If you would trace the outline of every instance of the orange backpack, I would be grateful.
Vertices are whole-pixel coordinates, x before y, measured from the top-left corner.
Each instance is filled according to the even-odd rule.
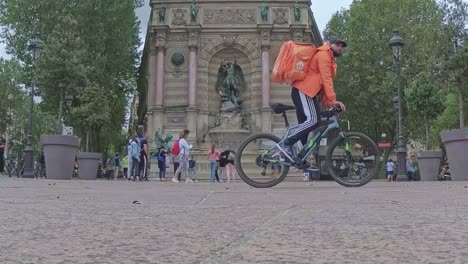
[[[314,44],[289,41],[286,41],[281,47],[273,68],[272,73],[272,80],[277,83],[293,83],[294,81],[301,80],[305,79],[309,66],[312,57],[317,53],[317,49]]]

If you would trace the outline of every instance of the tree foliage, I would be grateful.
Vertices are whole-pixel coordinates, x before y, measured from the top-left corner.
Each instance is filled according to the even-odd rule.
[[[447,6],[455,7],[451,11],[458,14],[459,8],[454,3],[461,3],[461,0],[448,0],[438,3],[434,0],[396,0],[392,1],[380,0],[362,0],[353,2],[349,9],[336,13],[328,24],[324,37],[339,36],[348,40],[348,47],[343,57],[337,60],[339,67],[336,85],[338,97],[345,102],[349,111],[346,115],[351,121],[353,128],[369,134],[376,140],[383,131],[394,140],[396,131],[395,110],[391,99],[397,94],[395,82],[395,72],[393,56],[389,43],[393,31],[398,29],[405,42],[402,58],[402,85],[404,92],[405,125],[408,138],[420,140],[427,137],[425,125],[432,126],[445,109],[446,96],[449,92],[447,88],[453,85],[449,76],[462,76],[461,69],[467,65],[464,57],[457,62],[456,71],[446,66],[456,62],[453,52],[453,38],[448,37],[448,29],[452,30],[451,34],[455,36],[462,24],[467,22],[453,23],[459,26],[457,30],[453,25],[449,27]]]
[[[107,151],[114,144],[108,139],[120,138],[122,127],[125,121],[126,107],[129,95],[133,92],[139,55],[137,49],[140,45],[138,36],[139,26],[134,9],[142,4],[142,1],[126,0],[99,1],[93,0],[68,1],[54,0],[42,1],[26,0],[0,0],[0,23],[4,29],[1,36],[5,38],[8,52],[20,61],[24,71],[32,73],[25,79],[29,80],[34,76],[38,86],[38,92],[43,100],[41,108],[57,117],[63,108],[66,125],[72,125],[82,138],[83,146],[87,151]],[[29,39],[36,34],[40,34],[42,42],[40,49],[41,55],[35,63],[34,71],[30,70],[33,64],[31,54],[27,49]],[[65,107],[63,99],[65,95],[74,95],[73,111]]]

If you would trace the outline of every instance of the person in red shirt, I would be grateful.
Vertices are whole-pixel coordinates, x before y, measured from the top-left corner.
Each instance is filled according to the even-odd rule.
[[[319,97],[324,102],[327,107],[332,107],[344,111],[346,106],[341,102],[336,100],[336,93],[335,95],[333,80],[336,74],[337,67],[335,58],[340,56],[347,43],[340,39],[331,39],[326,43],[320,47],[312,59],[309,66],[307,76],[305,79],[293,82],[291,94],[292,100],[296,108],[296,112],[298,120],[298,125],[291,126],[284,140],[279,143],[278,147],[286,156],[289,160],[293,160],[293,156],[291,148],[294,144],[300,140],[303,146],[306,145],[309,133],[316,129],[319,125],[320,121],[320,114]]]

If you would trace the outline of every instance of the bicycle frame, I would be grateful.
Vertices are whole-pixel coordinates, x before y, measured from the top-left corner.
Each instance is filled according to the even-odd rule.
[[[305,152],[305,156],[301,158],[302,162],[305,162],[310,155],[319,147],[319,143],[330,131],[335,129],[339,129],[339,133],[341,138],[345,138],[345,135],[343,131],[341,131],[337,117],[334,115],[330,117],[321,118],[321,121],[332,121],[332,122],[322,129],[317,131],[318,132],[313,138],[309,140],[304,148]]]

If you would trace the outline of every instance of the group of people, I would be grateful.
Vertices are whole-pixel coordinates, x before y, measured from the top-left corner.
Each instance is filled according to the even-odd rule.
[[[406,169],[405,169],[408,180],[409,181],[419,181],[420,179],[418,171],[418,168],[415,156],[413,154],[406,162]],[[388,181],[395,181],[397,176],[397,164],[394,163],[392,159],[389,159],[385,166],[386,170],[386,177]]]
[[[212,145],[208,153],[208,157],[210,168],[210,178],[211,182],[224,182],[224,176],[228,177],[227,178],[227,182],[235,182],[235,168],[234,166],[235,152],[231,150],[226,150],[221,152],[217,149],[215,145]],[[219,175],[218,171],[222,172]]]
[[[128,181],[132,180],[135,181],[140,180],[138,181],[148,180],[148,170],[149,150],[147,138],[147,134],[143,135],[136,136],[129,140],[127,147],[127,151],[128,165],[129,170],[127,172],[124,176]]]
[[[172,155],[174,167],[174,174],[171,181],[177,183],[181,181],[182,174],[185,174],[185,182],[189,183],[198,181],[197,163],[193,156],[190,155],[190,152],[194,147],[186,141],[190,131],[185,129],[179,136],[181,137],[177,140],[172,151]],[[224,182],[224,177],[226,174],[228,182],[235,181],[234,159],[235,155],[234,151],[228,150],[221,152],[213,145],[212,145],[207,155],[210,167],[210,178],[211,182]],[[160,181],[166,179],[167,165],[167,154],[165,147],[160,147],[157,154]],[[221,171],[220,178],[218,173],[219,169]]]
[[[174,174],[170,181],[178,183],[183,180],[188,183],[194,182],[198,182],[198,170],[197,162],[190,153],[194,146],[188,143],[187,138],[190,132],[189,130],[184,130],[179,134],[179,138],[175,143],[170,153],[163,145],[158,149],[156,153],[151,153],[152,156],[156,158],[159,171],[159,180],[163,182],[166,178],[170,155],[172,157],[172,161],[174,168]],[[129,140],[127,148],[128,154],[124,159],[129,159],[120,163],[118,154],[112,158],[113,163],[107,162],[116,168],[120,168],[121,164],[124,170],[123,175],[127,181],[148,180],[148,173],[150,156],[146,133],[145,136],[135,136]],[[222,152],[212,145],[207,154],[210,168],[210,178],[211,182],[224,182],[227,176],[227,182],[234,182],[236,177],[234,164],[235,152],[231,150],[226,150]],[[115,176],[113,178],[117,178],[117,172],[114,172]],[[128,171],[126,168],[128,162]]]

